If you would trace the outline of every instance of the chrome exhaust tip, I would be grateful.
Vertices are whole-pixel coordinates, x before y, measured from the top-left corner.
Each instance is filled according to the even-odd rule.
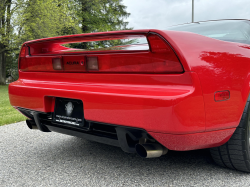
[[[38,128],[36,124],[33,120],[26,120],[26,123],[30,130],[31,129],[37,130]]]
[[[157,143],[146,143],[144,144],[136,144],[135,148],[137,153],[138,153],[138,155],[144,158],[154,158],[159,157],[163,155],[167,154],[168,150],[168,149],[161,145]]]

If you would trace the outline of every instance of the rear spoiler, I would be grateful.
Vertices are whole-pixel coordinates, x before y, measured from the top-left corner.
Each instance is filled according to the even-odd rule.
[[[100,32],[92,33],[88,33],[71,35],[59,36],[55,37],[45,38],[34,40],[28,41],[23,44],[27,44],[36,43],[50,42],[54,43],[61,42],[78,42],[76,41],[80,39],[80,41],[84,42],[87,41],[91,41],[94,37],[99,38],[107,36],[125,35],[138,34],[146,34],[150,32],[150,30],[146,29],[142,29],[144,30],[130,30],[114,31]]]
[[[149,30],[128,30],[124,31],[115,31],[107,32],[91,33],[83,34],[71,35],[46,38],[35,40],[29,41],[24,43],[23,46],[27,48],[26,51],[26,55],[32,56],[33,55],[48,54],[52,54],[57,51],[69,50],[71,49],[63,46],[61,45],[64,44],[73,43],[88,42],[101,41],[110,40],[127,39],[131,39],[141,37],[146,37],[149,32]]]

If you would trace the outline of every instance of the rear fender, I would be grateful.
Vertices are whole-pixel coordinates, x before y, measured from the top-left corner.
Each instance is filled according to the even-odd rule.
[[[249,87],[250,51],[250,46],[245,44],[223,41],[188,32],[172,31],[156,31],[168,40],[168,41],[175,50],[180,59],[183,66],[186,71],[192,71],[196,72],[200,80],[204,98],[206,117],[206,131],[211,131],[223,129],[234,128],[238,126],[245,105],[249,94]],[[223,91],[227,89],[230,93],[230,99],[225,101],[217,102],[215,100],[215,93],[219,91]]]

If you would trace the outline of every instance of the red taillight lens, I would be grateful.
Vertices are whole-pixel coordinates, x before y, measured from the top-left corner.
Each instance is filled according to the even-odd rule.
[[[27,64],[25,60],[26,52],[26,47],[27,46],[23,45],[20,52],[18,61],[19,65],[19,69],[26,69],[27,68]]]
[[[167,43],[163,40],[157,35],[151,34],[149,34],[148,37],[147,36],[149,42],[151,51],[154,53],[168,53],[172,51],[172,50]]]
[[[26,55],[26,46],[24,46],[26,45],[22,46],[19,57],[25,57]]]
[[[159,36],[154,34],[148,35],[148,39],[151,51],[152,52],[141,52],[126,54],[114,54],[100,55],[98,56],[99,70],[98,72],[121,73],[181,73],[184,71],[182,66],[180,62],[172,48]]]
[[[38,72],[47,71],[52,72],[50,71],[55,71],[57,70],[53,69],[53,61],[54,57],[49,56],[45,57],[38,56],[36,57],[28,56],[24,58],[22,58],[20,65],[20,70],[23,71],[29,71]]]
[[[177,56],[173,50],[166,41],[165,41],[159,36],[155,34],[149,34],[148,37],[148,41],[150,45],[150,48],[152,52],[152,63],[157,64],[157,71],[161,71],[167,73],[181,73],[184,71],[182,66]]]

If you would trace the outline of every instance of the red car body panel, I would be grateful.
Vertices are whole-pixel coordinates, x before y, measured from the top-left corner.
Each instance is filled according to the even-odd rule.
[[[82,100],[84,105],[84,115],[86,120],[95,121],[112,124],[117,124],[127,126],[142,128],[148,131],[182,134],[187,133],[201,132],[205,131],[205,118],[202,92],[200,87],[198,78],[195,73],[186,72],[180,75],[126,75],[114,74],[110,75],[90,74],[80,74],[73,78],[71,74],[57,73],[44,73],[26,72],[20,75],[20,79],[14,83],[9,87],[9,92],[12,105],[39,111],[50,112],[54,110],[52,97],[58,97],[78,99]],[[198,84],[198,88],[194,89],[193,83]],[[189,111],[187,106],[191,107]],[[195,115],[191,114],[195,111]]]
[[[150,132],[148,133],[152,136],[159,142],[166,147],[171,150],[182,151],[200,149],[215,147],[222,145],[228,141],[234,132],[236,128],[230,128],[232,129],[227,129],[202,133],[186,134],[178,134],[180,135],[172,134],[168,134],[160,133]]]
[[[128,33],[132,34],[137,33],[145,35],[150,32],[159,34],[170,44],[176,53],[184,69],[184,73],[176,74],[150,74],[80,73],[34,72],[25,72],[19,71],[19,80],[9,85],[10,104],[15,107],[20,107],[43,112],[54,112],[54,97],[70,98],[82,100],[84,109],[84,116],[86,120],[119,125],[144,129],[159,142],[170,150],[191,150],[219,146],[228,141],[238,124],[249,94],[249,86],[250,46],[242,44],[221,41],[196,34],[186,32],[151,30],[139,30],[135,31],[124,31],[76,35],[79,37],[86,37],[102,35]],[[214,96],[215,92],[225,90],[230,91],[230,99],[226,101],[215,102]],[[66,40],[74,36],[66,36],[49,39],[44,39],[28,42],[25,44],[56,40]]]
[[[183,66],[189,70],[197,73],[201,83],[204,99],[206,114],[206,131],[216,130],[221,129],[234,127],[238,126],[241,116],[249,94],[249,83],[250,53],[250,46],[245,44],[222,41],[187,32],[185,34],[182,32],[167,31],[165,35],[161,33],[164,37],[170,40],[175,49],[179,52],[179,56],[186,57],[182,62]],[[215,91],[228,90],[230,91],[230,98],[228,101],[220,102],[215,102],[214,97]],[[201,44],[206,44],[201,46]],[[186,61],[186,66],[184,65]]]

